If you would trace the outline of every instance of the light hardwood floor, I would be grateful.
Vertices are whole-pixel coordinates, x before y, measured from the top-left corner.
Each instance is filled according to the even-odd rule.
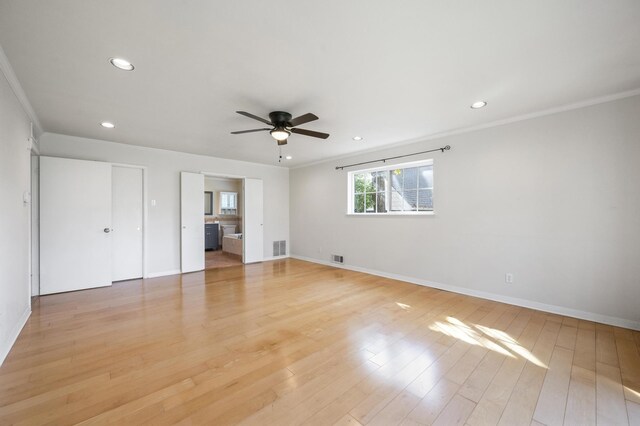
[[[237,255],[228,253],[218,249],[219,250],[205,251],[205,269],[210,269],[233,266],[237,266],[242,265],[242,257]]]
[[[471,425],[640,424],[640,336],[638,332],[512,306],[349,271],[288,259],[177,276],[120,283],[112,287],[35,298],[32,315],[0,371],[0,424],[196,424],[425,425]]]

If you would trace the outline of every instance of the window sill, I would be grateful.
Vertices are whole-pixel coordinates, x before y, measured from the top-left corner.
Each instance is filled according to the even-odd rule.
[[[346,213],[347,216],[362,217],[382,217],[415,216],[434,216],[436,212],[432,211],[427,212],[400,212],[378,213]]]

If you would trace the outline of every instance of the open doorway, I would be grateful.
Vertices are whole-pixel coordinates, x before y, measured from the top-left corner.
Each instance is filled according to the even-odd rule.
[[[222,262],[214,262],[216,256],[238,260],[233,264],[249,264],[263,261],[263,179],[238,176],[227,176],[204,172],[186,172],[182,171],[180,181],[181,195],[180,199],[181,233],[181,272],[185,273],[201,271],[208,268],[206,264],[206,253],[212,250],[210,267],[222,267]],[[205,178],[214,178],[208,182],[214,184],[234,185],[220,188],[205,187]],[[204,243],[208,238],[209,244]]]
[[[212,176],[205,176],[204,185],[205,258],[205,269],[212,269],[232,266],[243,265],[243,218],[242,214],[243,190],[243,179]]]

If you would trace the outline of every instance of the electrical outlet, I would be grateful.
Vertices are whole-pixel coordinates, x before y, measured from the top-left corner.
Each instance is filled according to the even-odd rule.
[[[514,277],[512,273],[506,273],[505,276],[505,283],[512,284],[514,281]]]

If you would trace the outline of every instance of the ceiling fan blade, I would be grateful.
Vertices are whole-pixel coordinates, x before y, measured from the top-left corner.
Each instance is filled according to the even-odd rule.
[[[319,120],[317,116],[311,113],[308,113],[301,116],[295,118],[290,121],[289,124],[293,127],[310,122],[315,120]]]
[[[288,139],[283,139],[285,140],[278,140],[277,142],[278,146],[286,145],[288,141],[286,140]]]
[[[236,131],[230,133],[232,134],[241,134],[254,132],[265,131],[273,130],[270,128],[262,128],[258,129],[254,129],[241,131]]]
[[[236,111],[237,113],[245,116],[262,122],[268,125],[275,125],[270,121],[268,120],[252,114],[244,111]]]
[[[292,128],[291,131],[293,133],[324,139],[327,139],[330,135],[326,133],[318,132],[310,130],[294,128]]]

